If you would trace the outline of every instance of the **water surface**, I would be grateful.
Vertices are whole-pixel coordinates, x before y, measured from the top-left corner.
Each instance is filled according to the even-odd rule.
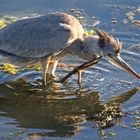
[[[61,139],[68,140],[82,140],[103,139],[105,138],[117,140],[127,140],[132,139],[139,140],[140,127],[139,116],[140,106],[139,102],[140,96],[140,82],[123,71],[110,64],[103,59],[99,64],[85,71],[82,76],[83,80],[83,89],[79,89],[77,82],[77,76],[75,75],[70,78],[67,84],[54,83],[50,78],[47,83],[47,87],[43,87],[40,80],[41,78],[41,72],[39,71],[25,69],[15,75],[11,75],[0,71],[0,140],[22,140],[20,139],[28,140],[57,140]],[[140,28],[135,25],[135,21],[140,19],[140,14],[137,9],[140,5],[139,0],[128,1],[114,0],[100,0],[96,1],[90,0],[73,0],[69,1],[63,0],[55,1],[57,0],[39,0],[41,1],[33,0],[9,0],[11,1],[0,0],[0,15],[3,16],[7,15],[20,17],[27,16],[31,16],[35,14],[43,15],[51,12],[60,11],[68,12],[72,14],[70,9],[81,9],[82,16],[84,17],[84,21],[82,23],[85,29],[92,29],[94,23],[98,21],[99,23],[96,27],[103,29],[121,40],[124,44],[121,56],[140,74],[140,49],[139,45],[140,35]],[[68,64],[80,64],[82,61],[77,58],[72,57],[68,57],[61,62]],[[66,69],[59,67],[56,73],[57,77],[62,77],[67,74],[70,68],[66,68]],[[131,12],[133,16],[130,18]]]

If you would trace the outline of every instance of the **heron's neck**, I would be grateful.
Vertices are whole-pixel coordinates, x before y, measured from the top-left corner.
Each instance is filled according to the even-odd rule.
[[[68,48],[68,50],[70,54],[80,56],[81,52],[84,48],[83,45],[83,41],[80,39],[78,39],[74,41]]]
[[[91,36],[93,37],[85,37],[83,40],[79,39],[75,40],[70,46],[69,48],[69,52],[73,55],[79,56],[78,57],[83,59],[86,60],[90,61],[91,60],[95,58],[95,57],[100,55],[101,53],[101,49],[98,42],[99,40],[98,38]]]

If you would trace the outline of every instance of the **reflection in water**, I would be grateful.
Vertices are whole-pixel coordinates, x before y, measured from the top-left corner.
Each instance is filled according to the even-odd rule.
[[[4,83],[0,85],[0,139],[4,140],[6,138],[1,138],[1,134],[7,138],[6,139],[13,139],[7,135],[7,128],[16,133],[13,140],[20,139],[21,134],[25,140],[44,140],[44,136],[48,140],[50,136],[58,140],[58,137],[68,137],[79,134],[80,140],[82,139],[83,131],[80,131],[85,127],[86,131],[85,135],[89,135],[90,138],[84,138],[89,140],[98,138],[94,132],[89,130],[86,125],[91,122],[94,127],[93,130],[98,130],[99,134],[104,137],[106,134],[107,129],[117,124],[122,124],[125,115],[122,111],[121,103],[122,104],[127,101],[130,101],[125,108],[128,112],[128,109],[133,110],[139,106],[139,93],[131,100],[129,99],[138,91],[137,87],[119,96],[113,98],[106,102],[102,102],[100,95],[102,95],[103,99],[110,95],[116,95],[120,92],[131,88],[135,85],[136,86],[140,85],[139,81],[133,79],[104,61],[102,61],[99,65],[92,68],[83,75],[84,84],[87,84],[88,89],[79,90],[74,89],[78,87],[74,85],[76,77],[73,77],[71,84],[74,88],[70,86],[68,85],[64,86],[58,83],[55,83],[51,81],[46,84],[48,84],[46,88],[43,87],[40,80],[34,83],[29,83],[23,80],[18,80],[18,82],[5,83],[7,81],[18,79],[22,77],[31,81],[41,78],[40,72],[32,71],[23,71],[14,76],[8,75],[4,73],[0,73],[1,78],[0,83]],[[58,2],[55,0],[39,0],[41,1],[33,0],[12,0],[10,1],[2,0],[0,4],[0,12],[2,16],[9,15],[21,16],[24,15],[29,16],[35,13],[40,14],[45,14],[54,11],[68,11],[68,9],[74,8],[83,9],[85,12],[83,25],[87,29],[92,29],[93,25],[93,21],[100,21],[98,27],[110,33],[115,37],[119,38],[124,43],[123,54],[123,58],[127,61],[139,72],[140,60],[140,48],[139,42],[140,34],[138,28],[135,24],[140,15],[138,11],[139,0],[129,1],[123,1],[119,0],[115,1],[99,0],[100,1],[87,0],[89,1],[81,0],[66,1],[62,0]],[[115,131],[120,134],[113,139],[135,139],[139,140],[139,131],[133,131],[130,127],[128,130],[118,129]],[[67,63],[80,63],[80,60],[74,58],[69,60],[66,58]],[[67,71],[58,70],[59,74],[64,76],[69,70]],[[132,124],[131,120],[126,117],[126,121],[128,125]],[[96,90],[101,92],[92,92],[89,88]],[[15,127],[19,128],[19,131],[15,132]],[[136,124],[139,117],[136,117]],[[128,46],[132,46],[129,49]],[[20,130],[20,128],[25,128]]]
[[[82,124],[88,120],[93,121],[94,125],[100,132],[104,129],[115,125],[123,120],[124,115],[121,110],[121,104],[129,100],[131,96],[133,96],[138,90],[138,88],[135,88],[129,91],[118,96],[113,98],[106,102],[102,102],[100,98],[100,93],[96,92],[89,91],[85,89],[81,90],[75,90],[70,87],[68,88],[60,86],[59,83],[50,82],[48,88],[43,89],[40,80],[36,83],[28,83],[22,80],[18,80],[18,81],[0,85],[0,111],[6,113],[1,113],[0,116],[12,118],[16,119],[15,126],[23,128],[31,128],[42,129],[47,130],[37,133],[30,133],[28,137],[45,136],[55,136],[64,137],[68,136],[75,135],[82,129]]]

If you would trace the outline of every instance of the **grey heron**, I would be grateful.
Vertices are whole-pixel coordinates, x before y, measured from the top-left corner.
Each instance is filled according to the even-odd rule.
[[[83,69],[88,67],[96,63],[103,57],[113,64],[121,68],[129,73],[134,76],[140,79],[140,76],[120,57],[120,53],[122,45],[119,40],[115,39],[111,36],[105,32],[97,29],[95,30],[98,35],[92,36],[93,35],[88,36],[84,36],[84,30],[82,26],[78,20],[73,16],[69,14],[63,13],[52,13],[47,15],[30,18],[19,20],[5,27],[0,30],[0,61],[10,63],[19,66],[26,66],[35,63],[40,62],[42,70],[42,77],[45,84],[46,80],[46,74],[50,74],[54,75],[58,62],[61,59],[68,54],[74,55],[87,61],[87,63],[78,68]],[[77,68],[76,70],[73,74],[79,70]]]

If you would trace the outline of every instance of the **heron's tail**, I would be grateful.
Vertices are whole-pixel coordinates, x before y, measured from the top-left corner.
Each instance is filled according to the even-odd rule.
[[[11,54],[2,50],[0,50],[0,63],[6,63],[4,62],[12,64],[19,67],[26,66],[32,63],[35,63],[37,61],[35,60],[31,60],[27,58],[16,56],[15,54]]]
[[[0,62],[5,62],[7,59],[9,55],[9,54],[4,51],[0,50]]]

